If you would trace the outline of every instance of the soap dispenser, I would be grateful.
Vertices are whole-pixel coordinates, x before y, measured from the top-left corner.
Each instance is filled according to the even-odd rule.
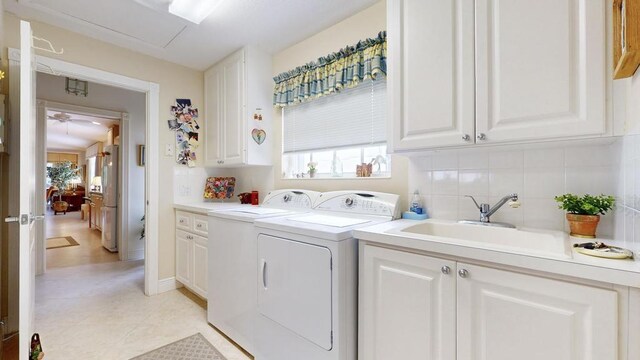
[[[416,214],[422,214],[423,212],[423,208],[421,198],[418,190],[416,189],[413,194],[413,195],[410,206],[410,211]]]

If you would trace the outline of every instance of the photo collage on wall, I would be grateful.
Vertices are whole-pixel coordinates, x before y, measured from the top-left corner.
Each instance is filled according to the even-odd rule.
[[[195,167],[196,155],[195,150],[199,144],[199,131],[200,127],[197,121],[198,115],[198,109],[193,107],[190,99],[176,99],[176,105],[171,106],[171,115],[175,118],[167,121],[169,129],[175,131],[176,141],[176,159],[177,163],[191,167]]]

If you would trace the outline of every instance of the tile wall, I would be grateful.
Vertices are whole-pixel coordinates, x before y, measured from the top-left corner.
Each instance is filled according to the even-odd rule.
[[[623,240],[626,247],[634,247],[640,250],[640,134],[628,135],[620,139],[621,157],[617,189],[618,205],[615,215],[615,229],[614,234],[616,239]]]
[[[515,209],[505,205],[492,216],[492,221],[501,221],[520,226],[559,230],[565,229],[566,223],[563,211],[558,209],[553,197],[564,193],[619,194],[621,167],[621,140],[604,144],[541,145],[531,148],[514,148],[498,147],[467,150],[448,150],[413,156],[410,161],[408,187],[410,200],[415,188],[420,191],[430,217],[442,219],[479,219],[479,212],[471,200],[463,195],[473,195],[478,202],[488,202],[493,204],[506,194],[513,193],[519,194],[521,206]],[[616,211],[601,218],[598,235],[612,237],[615,227],[620,227],[619,221],[615,223]]]

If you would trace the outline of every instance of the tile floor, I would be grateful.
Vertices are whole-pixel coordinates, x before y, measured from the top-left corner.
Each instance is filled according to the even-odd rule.
[[[143,294],[144,270],[143,261],[122,262],[101,247],[98,231],[88,229],[88,223],[80,220],[80,213],[67,213],[67,215],[47,218],[47,236],[72,236],[79,242],[79,246],[47,250],[47,273],[36,278],[35,328],[40,334],[47,360],[100,359],[128,359],[198,332],[202,333],[228,360],[245,360],[249,358],[207,324],[206,310],[199,304],[178,290],[169,291],[149,298]]]

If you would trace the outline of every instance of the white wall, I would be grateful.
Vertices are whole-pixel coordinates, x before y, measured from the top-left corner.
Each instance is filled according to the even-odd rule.
[[[129,172],[128,179],[123,179],[123,186],[127,187],[129,195],[128,203],[123,205],[128,208],[128,231],[121,235],[121,239],[128,242],[128,249],[127,260],[144,258],[144,241],[140,240],[139,236],[142,229],[142,224],[140,220],[144,214],[145,191],[144,186],[144,167],[137,166],[137,145],[145,144],[146,99],[144,93],[92,83],[89,84],[88,96],[84,97],[67,94],[65,90],[65,78],[46,74],[39,73],[37,78],[36,95],[38,99],[113,111],[129,113],[129,127],[128,142],[124,143],[125,139],[122,132],[124,124],[120,123],[121,129],[120,136],[121,144],[129,148],[128,168]],[[84,165],[84,155],[83,153],[80,162]],[[123,154],[121,150],[121,161]]]

